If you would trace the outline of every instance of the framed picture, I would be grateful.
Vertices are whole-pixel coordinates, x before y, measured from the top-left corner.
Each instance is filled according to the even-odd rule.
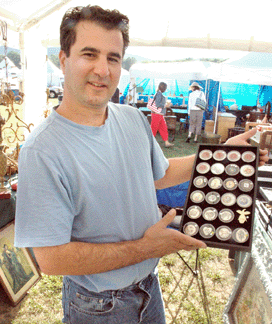
[[[246,253],[246,255],[238,273],[234,287],[224,311],[223,319],[225,324],[261,324],[272,324],[272,278],[271,280],[272,269],[271,265],[272,259],[272,251],[266,240],[261,232],[261,229],[256,229],[255,234],[254,243],[252,249],[252,253]]]
[[[0,229],[0,281],[10,300],[14,307],[23,298],[27,292],[41,277],[40,272],[28,249],[24,248],[18,248],[14,247],[14,222],[10,222],[12,223],[7,224],[4,228]]]

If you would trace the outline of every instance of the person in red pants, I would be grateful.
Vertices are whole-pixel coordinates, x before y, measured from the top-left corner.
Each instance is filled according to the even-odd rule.
[[[159,132],[162,138],[165,143],[165,147],[170,147],[174,145],[168,141],[168,131],[166,122],[164,117],[166,113],[166,97],[162,94],[166,91],[167,87],[167,84],[163,82],[160,82],[157,92],[154,97],[156,106],[158,109],[161,108],[161,112],[159,113],[152,112],[151,115],[151,126],[152,132],[154,136],[154,138],[159,130]]]

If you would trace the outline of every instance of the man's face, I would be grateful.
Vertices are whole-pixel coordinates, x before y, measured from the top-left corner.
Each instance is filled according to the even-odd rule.
[[[121,71],[123,44],[123,40],[121,32],[117,30],[108,30],[90,21],[80,21],[76,27],[76,43],[70,47],[70,55],[68,58],[62,50],[60,53],[60,61],[63,72],[65,76],[64,91],[64,96],[69,100],[69,104],[73,105],[77,107],[83,106],[93,109],[98,109],[105,108],[109,100],[114,93],[119,82]]]

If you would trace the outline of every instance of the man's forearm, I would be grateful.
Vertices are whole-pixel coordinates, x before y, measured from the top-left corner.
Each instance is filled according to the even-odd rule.
[[[49,275],[85,275],[106,272],[112,270],[117,269],[141,262],[150,257],[148,250],[144,246],[141,240],[137,240],[135,241],[128,241],[116,243],[102,243],[98,244],[81,242],[71,242],[63,245],[48,247],[43,247],[33,248],[34,253],[42,272]]]
[[[181,157],[177,158],[173,158],[169,159],[169,166],[167,170],[166,171],[165,175],[162,179],[155,181],[155,185],[156,189],[162,189],[177,185],[186,181],[190,180],[194,163],[195,158],[195,154],[190,156]]]
[[[113,243],[103,243],[99,244],[80,242],[72,242],[58,246],[33,248],[34,253],[42,271],[43,272],[50,275],[85,275],[105,272],[121,268],[138,263],[151,258],[159,258],[163,256],[183,249],[189,251],[199,248],[206,247],[204,243],[180,232],[173,229],[169,229],[168,226],[173,220],[176,214],[174,210],[172,210],[155,224],[146,230],[142,238],[134,241],[128,241]]]

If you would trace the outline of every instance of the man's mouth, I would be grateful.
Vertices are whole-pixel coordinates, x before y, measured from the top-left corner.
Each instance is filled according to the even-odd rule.
[[[96,87],[100,88],[104,88],[107,86],[104,84],[93,82],[89,82],[90,84]]]

